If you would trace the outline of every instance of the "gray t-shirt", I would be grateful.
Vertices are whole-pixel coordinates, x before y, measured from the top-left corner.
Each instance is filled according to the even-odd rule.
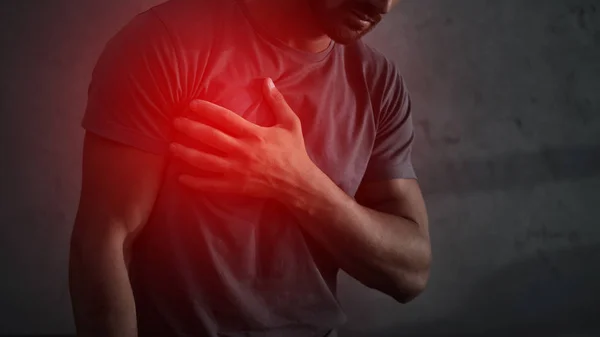
[[[413,131],[409,98],[402,78],[394,65],[381,54],[360,41],[348,46],[333,44],[321,53],[304,52],[286,46],[250,18],[241,0],[171,0],[138,15],[108,42],[94,69],[83,126],[87,131],[139,149],[168,157],[168,162],[159,194],[148,222],[133,246],[130,277],[135,299],[140,337],[201,336],[284,336],[289,337],[332,336],[346,318],[336,298],[336,278],[339,268],[324,248],[299,227],[300,218],[290,213],[277,201],[193,191],[179,184],[176,177],[182,173],[194,173],[192,169],[169,155],[168,144],[173,141],[198,146],[172,130],[172,121],[176,116],[185,115],[188,103],[195,98],[205,99],[223,106],[260,125],[271,125],[273,117],[263,102],[261,87],[264,77],[271,77],[301,120],[307,150],[312,160],[348,195],[353,196],[361,182],[416,177],[410,159]],[[333,236],[330,244],[339,244]]]

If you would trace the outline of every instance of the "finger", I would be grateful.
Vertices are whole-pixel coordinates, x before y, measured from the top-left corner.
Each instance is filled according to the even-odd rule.
[[[210,172],[226,172],[231,171],[233,166],[230,161],[225,158],[208,153],[202,152],[189,148],[177,143],[172,143],[170,149],[174,156],[195,167]]]
[[[237,139],[225,133],[220,130],[197,121],[195,121],[185,118],[177,118],[174,123],[175,128],[179,131],[194,139],[198,140],[202,143],[227,153],[240,150],[240,144]]]
[[[274,83],[271,78],[266,78],[263,88],[263,92],[266,99],[271,108],[274,112],[277,120],[281,124],[288,126],[295,126],[299,123],[299,119],[293,110],[289,105],[285,99],[282,93],[275,87]]]
[[[240,136],[242,137],[255,135],[258,132],[259,126],[248,121],[234,112],[230,110],[210,102],[201,100],[193,100],[190,104],[190,108],[196,115],[209,121],[222,131],[232,136],[236,137]]]
[[[234,193],[238,194],[239,190],[235,187],[233,182],[226,180],[220,180],[207,178],[203,178],[194,176],[186,175],[181,175],[179,178],[179,182],[184,185],[195,190],[222,193]]]

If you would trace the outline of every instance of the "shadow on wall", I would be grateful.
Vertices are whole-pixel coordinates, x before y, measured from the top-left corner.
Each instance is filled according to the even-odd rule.
[[[534,255],[506,267],[480,281],[467,298],[461,310],[451,317],[441,321],[432,321],[415,324],[398,325],[383,331],[373,331],[369,333],[343,332],[340,337],[353,337],[374,336],[378,337],[419,336],[534,336],[556,337],[577,336],[600,336],[599,306],[600,298],[600,244],[549,252],[538,250]]]

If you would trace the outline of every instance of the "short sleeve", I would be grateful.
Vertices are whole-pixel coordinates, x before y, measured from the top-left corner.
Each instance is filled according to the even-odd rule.
[[[410,179],[418,179],[412,164],[411,154],[414,137],[414,130],[412,121],[411,100],[404,81],[397,69],[390,61],[388,64],[385,84],[381,85],[381,99],[380,108],[376,115],[377,130],[374,145],[363,181],[377,181],[401,178]]]
[[[82,123],[83,128],[102,137],[152,153],[162,155],[167,153],[178,92],[176,55],[165,26],[156,15],[150,10],[137,15],[106,44],[96,64],[88,90],[88,100]]]

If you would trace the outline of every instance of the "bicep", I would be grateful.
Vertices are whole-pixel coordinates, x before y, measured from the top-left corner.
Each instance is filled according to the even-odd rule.
[[[176,56],[165,27],[151,11],[146,11],[133,19],[107,43],[94,69],[88,92],[88,101],[82,124],[86,131],[83,154],[82,188],[79,208],[73,235],[77,238],[93,238],[99,235],[129,235],[138,231],[148,218],[159,189],[165,158],[170,140],[172,119],[177,110],[177,90]]]
[[[383,181],[367,182],[361,184],[355,196],[356,201],[362,205],[376,210],[382,212],[400,216],[416,223],[425,235],[429,236],[428,217],[425,202],[417,179],[391,179]]]
[[[88,131],[85,136],[83,153],[82,180],[80,199],[73,236],[81,239],[102,237],[107,234],[119,236],[124,239],[140,230],[148,219],[160,187],[165,161],[164,156],[150,153],[100,137]]]

